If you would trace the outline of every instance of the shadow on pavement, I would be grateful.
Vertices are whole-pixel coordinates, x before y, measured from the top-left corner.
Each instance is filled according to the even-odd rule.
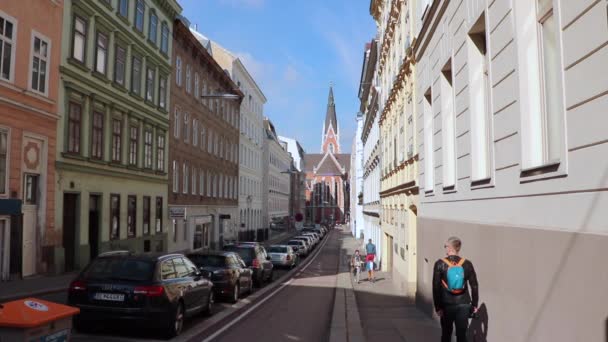
[[[469,328],[467,333],[467,337],[470,342],[487,342],[488,330],[488,311],[485,303],[482,303],[478,311],[478,317],[470,320]]]

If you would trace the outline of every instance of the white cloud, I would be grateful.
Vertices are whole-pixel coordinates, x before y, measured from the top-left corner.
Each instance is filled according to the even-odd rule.
[[[233,7],[247,7],[260,8],[264,6],[265,4],[265,0],[221,0],[220,3],[222,4],[229,5]]]

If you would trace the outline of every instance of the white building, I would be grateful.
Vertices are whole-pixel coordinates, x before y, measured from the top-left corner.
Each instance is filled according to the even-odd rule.
[[[264,121],[266,135],[265,137],[263,162],[265,179],[264,184],[267,191],[267,201],[268,215],[266,223],[268,227],[272,228],[270,234],[278,232],[287,227],[289,216],[290,182],[290,176],[288,172],[292,162],[292,158],[290,154],[287,150],[287,144],[279,140],[274,125],[267,117]]]
[[[230,76],[237,85],[244,95],[240,108],[239,170],[239,211],[238,220],[240,228],[239,229],[238,240],[250,240],[254,238],[256,230],[266,228],[265,215],[263,203],[265,190],[263,186],[263,167],[262,163],[264,131],[263,124],[263,108],[266,102],[266,98],[254,79],[238,57],[214,41],[211,41],[199,34],[199,41],[205,45],[218,63]]]
[[[359,238],[363,236],[364,223],[363,210],[363,143],[361,140],[361,136],[363,128],[363,114],[359,112],[356,118],[357,126],[351,149],[350,192],[350,216],[351,232],[353,236]],[[359,198],[361,195],[361,202]]]
[[[489,341],[605,341],[607,328],[606,317],[608,279],[604,259],[608,242],[608,115],[608,31],[605,1],[578,0],[512,1],[474,1],[418,0],[416,20],[418,29],[414,52],[417,63],[417,113],[421,126],[420,204],[418,230],[418,304],[432,312],[432,263],[443,254],[442,244],[452,235],[462,238],[462,254],[474,263],[480,283],[481,308]]]

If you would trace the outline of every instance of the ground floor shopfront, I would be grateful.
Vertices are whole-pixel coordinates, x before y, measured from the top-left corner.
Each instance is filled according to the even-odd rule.
[[[212,206],[204,205],[196,206],[170,205],[169,209],[168,250],[172,252],[186,252],[198,250],[210,250],[221,249],[225,244],[237,241],[239,228],[238,225],[238,208],[235,206]]]
[[[53,252],[57,270],[61,272],[82,269],[93,258],[106,251],[115,250],[129,250],[134,252],[167,251],[167,185],[165,179],[142,175],[124,174],[83,166],[76,166],[58,161],[58,187],[56,193],[56,226],[61,227],[63,247],[56,247]]]

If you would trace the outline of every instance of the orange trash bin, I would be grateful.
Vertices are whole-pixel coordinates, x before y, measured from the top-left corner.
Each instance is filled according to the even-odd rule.
[[[70,341],[72,325],[72,317],[80,312],[78,308],[33,298],[28,298],[0,304],[0,342],[65,342]]]

